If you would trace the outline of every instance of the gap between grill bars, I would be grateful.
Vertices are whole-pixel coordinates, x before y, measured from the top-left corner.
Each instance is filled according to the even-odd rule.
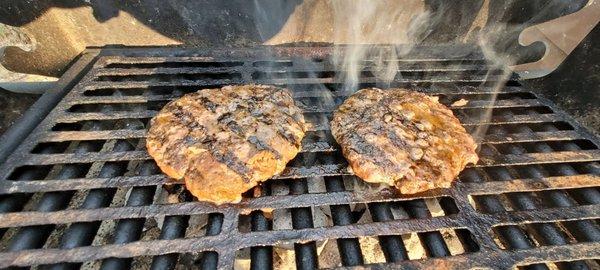
[[[84,57],[70,70],[64,90],[44,100],[56,99],[56,106],[28,133],[21,134],[16,148],[0,166],[0,267],[33,266],[43,269],[177,269],[186,267],[275,269],[286,265],[301,269],[370,266],[393,269],[401,266],[421,268],[435,266],[461,269],[473,267],[535,269],[598,269],[600,256],[600,151],[597,139],[546,100],[525,89],[513,77],[496,97],[486,79],[496,80],[498,75],[476,50],[458,57],[444,55],[444,48],[420,50],[400,61],[392,87],[408,86],[439,97],[471,132],[484,125],[488,128],[480,149],[481,162],[465,169],[450,189],[434,190],[412,196],[363,193],[367,186],[351,174],[327,125],[332,111],[349,95],[339,78],[339,71],[330,61],[331,47],[280,47],[221,50],[155,48],[97,49],[91,57]],[[303,142],[303,149],[282,174],[247,193],[241,204],[220,206],[196,202],[181,184],[166,179],[145,151],[144,142],[148,121],[166,102],[199,89],[244,83],[273,84],[289,88],[311,126]],[[365,60],[359,87],[384,86],[370,69],[372,63]],[[487,109],[493,110],[491,119],[480,119]]]

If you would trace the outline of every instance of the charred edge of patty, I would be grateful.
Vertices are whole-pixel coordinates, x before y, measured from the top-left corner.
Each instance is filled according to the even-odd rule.
[[[253,123],[260,122],[269,126],[285,141],[291,146],[290,151],[299,152],[302,136],[286,129],[282,123],[286,124],[295,129],[299,127],[300,132],[305,133],[306,125],[299,109],[291,107],[295,105],[291,95],[286,89],[267,86],[268,89],[260,89],[255,91],[267,90],[257,95],[251,95],[249,99],[244,99],[237,104],[235,110],[224,114],[217,118],[216,126],[220,129],[228,132],[249,144],[256,152],[267,151],[273,155],[277,160],[281,160],[284,155],[275,150],[270,143],[254,135],[246,137],[251,131],[252,125],[240,125],[232,115],[238,110],[254,110],[246,106],[259,106],[266,102],[270,102],[275,115],[262,115],[262,119],[272,119],[267,121],[258,119]],[[175,119],[184,121],[179,121],[187,130],[188,134],[199,129],[207,129],[196,121],[194,116],[190,109],[180,106],[177,102],[185,98],[188,103],[198,100],[207,113],[215,114],[219,107],[226,105],[213,100],[208,96],[202,96],[200,90],[168,103],[159,114],[164,112],[171,113]],[[206,149],[212,157],[236,174],[246,183],[252,182],[252,170],[231,151],[227,150],[227,142],[225,145],[217,144],[216,139],[207,137],[194,145],[203,145],[199,148]],[[163,165],[167,159],[167,167],[170,152],[178,151],[176,149],[170,149],[161,154],[154,153],[157,151],[149,151],[155,159],[159,159]],[[162,138],[156,134],[148,134],[150,140],[157,139],[154,143],[165,144],[166,138]],[[230,98],[236,103],[237,91],[233,90],[228,92],[224,98]],[[169,147],[186,147],[187,143],[171,142]],[[168,130],[168,125],[163,124],[167,127],[157,127],[156,132]],[[273,118],[282,116],[286,119],[277,121]],[[187,142],[193,140],[187,135],[183,140]],[[155,125],[156,116],[151,122],[151,128]],[[223,91],[223,88],[209,90]],[[282,96],[273,96],[278,93],[282,93]],[[285,105],[293,109],[285,108]]]
[[[387,152],[375,143],[369,143],[357,133],[371,133],[375,136],[383,136],[388,139],[394,148],[407,153],[411,160],[406,159],[414,164],[410,166],[409,174],[394,180],[394,186],[410,193],[422,191],[435,187],[448,187],[457,174],[462,170],[467,163],[476,162],[475,143],[449,109],[434,99],[424,94],[405,90],[395,90],[399,93],[386,93],[379,89],[365,89],[356,93],[340,106],[334,114],[332,129],[332,133],[342,147],[345,157],[351,155],[350,166],[355,167],[354,171],[366,178],[377,177],[378,180],[383,174],[385,179],[401,172],[394,169],[395,165],[390,159]],[[403,119],[397,115],[391,115],[389,121],[372,117],[375,115],[383,117],[396,113],[389,105],[391,98],[405,98],[409,101],[414,100],[420,104],[426,104],[430,111],[440,119],[452,122],[450,125],[444,124],[443,128],[448,128],[450,132],[464,139],[465,150],[446,160],[439,156],[437,160],[445,162],[451,172],[441,172],[437,166],[421,160],[429,147],[433,147],[428,141],[426,149],[419,148],[420,154],[412,151],[413,145],[403,145],[411,139],[403,138],[396,138],[392,119],[402,120],[399,124],[404,125],[404,129],[408,129],[416,135],[424,132],[416,121]],[[361,159],[372,157],[371,163],[375,162],[376,167],[375,171],[370,172],[364,168],[365,164]],[[352,119],[359,119],[357,128],[363,127],[368,129],[360,131],[343,127],[347,124],[351,126]],[[420,179],[414,178],[423,173],[435,175],[434,179]],[[428,130],[425,135],[436,137],[440,136],[439,131]],[[447,178],[449,173],[455,176],[451,178]],[[415,182],[413,186],[405,181]],[[415,142],[422,138],[415,137]],[[456,150],[453,146],[448,148]]]

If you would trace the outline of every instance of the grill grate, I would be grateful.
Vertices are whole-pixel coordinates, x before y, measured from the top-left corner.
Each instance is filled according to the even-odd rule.
[[[473,267],[542,269],[559,268],[598,269],[600,256],[600,181],[600,153],[598,140],[545,100],[526,90],[513,78],[492,103],[493,88],[483,81],[497,79],[498,72],[492,71],[479,52],[449,56],[444,48],[415,49],[416,53],[399,62],[399,72],[391,86],[412,86],[438,96],[441,102],[449,106],[469,131],[489,125],[481,147],[479,164],[468,167],[450,189],[435,190],[412,196],[399,196],[383,192],[376,194],[363,191],[368,187],[349,173],[345,162],[327,127],[332,110],[348,96],[330,60],[331,48],[323,47],[268,48],[205,51],[173,48],[141,48],[89,50],[67,74],[80,74],[81,79],[67,78],[74,87],[65,87],[66,96],[55,95],[60,101],[30,134],[20,134],[22,139],[0,167],[0,267],[33,266],[61,269],[82,267],[108,269],[140,268],[165,269],[199,266],[207,269],[241,267],[272,268],[287,263],[302,269],[345,266],[377,265],[383,268],[439,266],[460,269]],[[303,150],[277,178],[245,194],[247,198],[240,205],[220,206],[195,202],[180,184],[172,183],[162,174],[145,151],[144,138],[149,119],[169,100],[198,89],[238,83],[276,84],[290,88],[312,126],[303,142]],[[386,86],[376,78],[367,60],[359,86]],[[491,107],[493,112],[490,120],[480,118]],[[451,105],[461,99],[469,101],[466,105]]]

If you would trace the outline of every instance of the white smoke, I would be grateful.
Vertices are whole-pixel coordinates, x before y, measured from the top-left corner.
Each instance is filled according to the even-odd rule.
[[[412,0],[405,1],[383,0],[364,1],[358,0],[309,0],[299,1],[279,31],[275,33],[260,29],[272,30],[273,25],[268,24],[270,17],[282,17],[274,14],[284,9],[278,6],[277,10],[268,10],[263,1],[255,0],[258,28],[266,45],[305,42],[331,43],[334,48],[331,61],[336,71],[336,81],[341,82],[340,91],[356,91],[362,87],[360,83],[369,80],[384,88],[398,85],[398,81],[402,80],[402,75],[399,71],[403,67],[410,66],[413,61],[424,67],[440,67],[433,61],[429,63],[413,58],[411,54],[427,55],[427,47],[422,44],[437,46],[435,40],[444,35],[451,36],[443,40],[450,41],[455,47],[450,46],[443,52],[447,57],[466,56],[480,50],[488,62],[485,69],[490,70],[475,91],[492,91],[490,102],[494,102],[498,92],[503,90],[511,73],[507,68],[523,57],[523,50],[516,51],[507,50],[515,39],[507,39],[508,36],[516,37],[531,22],[536,22],[561,13],[556,10],[568,6],[564,2],[554,1],[548,4],[531,4],[537,13],[528,20],[513,24],[500,23],[506,17],[510,17],[514,5],[521,3],[516,1],[496,2],[485,0],[475,3],[474,14],[463,14],[466,4],[452,1],[434,1]],[[485,134],[487,127],[482,125],[472,132],[479,143]],[[492,116],[492,109],[480,113],[477,117],[481,122],[487,122]],[[441,85],[430,81],[427,87],[438,90],[448,89],[448,85]],[[441,33],[445,29],[456,29],[465,29],[454,34]],[[434,77],[426,71],[419,79],[426,81]],[[475,45],[472,51],[462,50],[470,44]],[[573,9],[577,4],[568,4],[569,9]],[[458,89],[458,84],[449,88]],[[470,70],[461,75],[468,76]],[[365,81],[365,76],[373,77]],[[456,8],[460,10],[457,18]],[[267,32],[272,34],[262,35]]]
[[[410,51],[411,46],[403,46],[403,50],[399,51],[395,44],[417,44],[415,33],[425,25],[429,19],[429,12],[424,11],[422,1],[402,1],[401,5],[405,5],[408,8],[401,8],[397,1],[385,1],[335,0],[331,2],[333,14],[333,40],[335,48],[332,61],[338,69],[344,71],[340,74],[344,84],[344,90],[356,91],[364,69],[367,65],[376,79],[388,86],[396,77],[398,70],[398,58]]]

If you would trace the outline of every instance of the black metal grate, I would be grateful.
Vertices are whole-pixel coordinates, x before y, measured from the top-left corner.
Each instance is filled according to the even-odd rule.
[[[598,140],[545,100],[526,90],[516,80],[510,80],[494,102],[490,82],[500,75],[489,67],[479,52],[449,56],[444,48],[416,49],[414,54],[399,62],[399,72],[391,86],[411,86],[438,96],[441,102],[450,106],[468,130],[489,126],[481,148],[479,164],[467,168],[450,189],[435,190],[413,196],[399,196],[383,192],[376,194],[363,192],[367,187],[348,172],[346,163],[328,130],[328,116],[348,95],[329,59],[331,47],[283,48],[202,51],[173,48],[145,48],[92,50],[73,68],[83,76],[30,134],[20,134],[22,141],[0,167],[0,267],[27,266],[58,269],[85,268],[115,269],[134,268],[171,269],[199,266],[207,269],[241,267],[272,268],[287,263],[302,269],[343,266],[376,265],[385,268],[434,266],[463,269],[472,267],[542,269],[598,269],[600,256],[600,153]],[[290,88],[312,126],[303,143],[303,150],[280,176],[245,194],[247,198],[240,205],[220,206],[195,202],[180,184],[169,182],[146,153],[143,143],[148,120],[169,100],[198,89],[240,83],[276,84]],[[366,61],[359,86],[382,86]],[[493,108],[492,119],[481,119],[488,108]],[[462,99],[469,101],[464,105],[451,105]]]

